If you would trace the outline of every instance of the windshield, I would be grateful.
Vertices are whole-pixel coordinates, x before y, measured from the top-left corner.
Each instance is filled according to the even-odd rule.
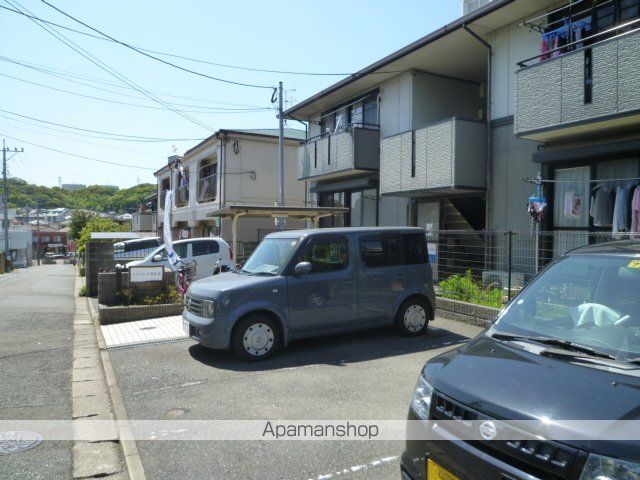
[[[620,360],[640,357],[640,259],[620,256],[569,255],[555,263],[519,295],[516,300],[503,314],[489,331],[490,335],[497,332],[517,335],[554,338],[589,347]]]
[[[159,254],[162,255],[162,259],[166,259],[166,251],[164,245],[161,246],[155,249],[148,255],[144,258],[144,261],[152,261],[155,256]]]
[[[296,239],[267,238],[261,242],[242,268],[241,272],[252,274],[263,274],[278,275],[286,265],[300,241]]]

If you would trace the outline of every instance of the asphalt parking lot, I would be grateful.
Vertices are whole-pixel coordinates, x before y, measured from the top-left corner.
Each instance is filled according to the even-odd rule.
[[[149,345],[109,351],[130,419],[159,420],[252,420],[369,419],[386,420],[405,419],[412,392],[420,369],[426,360],[464,342],[482,330],[477,327],[437,318],[430,325],[428,335],[415,338],[405,338],[387,329],[296,342],[272,359],[257,363],[241,363],[229,353],[208,350],[189,340],[164,345]],[[402,442],[382,441],[141,441],[137,443],[147,479],[264,479],[325,480],[338,477],[350,480],[399,478],[399,456],[403,447]]]

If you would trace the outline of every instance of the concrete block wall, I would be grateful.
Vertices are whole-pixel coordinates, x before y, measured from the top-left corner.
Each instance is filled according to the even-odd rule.
[[[129,272],[121,272],[121,289],[132,289],[134,294],[134,302],[138,303],[148,296],[155,296],[167,291],[168,287],[175,284],[175,273],[172,271],[165,271],[163,281],[161,282],[130,282]],[[118,292],[117,283],[117,277],[118,273],[114,272],[98,273],[98,298],[99,304],[110,306],[116,305]]]
[[[98,293],[98,274],[102,269],[113,270],[117,262],[113,259],[113,244],[109,242],[91,241],[86,243],[85,248],[85,272],[87,292],[88,296],[96,296]]]

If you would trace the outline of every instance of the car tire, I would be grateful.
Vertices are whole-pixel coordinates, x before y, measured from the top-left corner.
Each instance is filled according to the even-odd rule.
[[[232,348],[236,356],[245,361],[257,361],[264,360],[271,357],[281,348],[282,342],[282,337],[278,323],[268,316],[258,315],[253,315],[240,321],[234,331],[232,339]]]
[[[416,336],[424,334],[426,332],[431,315],[431,310],[427,302],[420,298],[415,297],[407,300],[402,304],[397,313],[396,320],[396,327],[404,336]]]

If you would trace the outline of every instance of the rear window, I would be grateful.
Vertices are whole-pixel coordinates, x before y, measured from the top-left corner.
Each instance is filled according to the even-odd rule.
[[[404,264],[413,264],[428,263],[428,257],[425,234],[417,233],[415,234],[409,234],[403,235]]]
[[[360,240],[360,250],[363,263],[367,268],[375,268],[391,266],[427,263],[428,260],[425,235],[419,234],[409,234],[397,236],[386,236],[366,237]]]
[[[199,242],[193,242],[192,246],[193,256],[199,256],[218,253],[219,251],[219,244],[215,241],[201,241]]]
[[[365,266],[369,268],[373,268],[398,265],[402,265],[401,252],[401,243],[399,237],[388,237],[386,238],[366,238],[360,241],[360,248],[362,260]]]

